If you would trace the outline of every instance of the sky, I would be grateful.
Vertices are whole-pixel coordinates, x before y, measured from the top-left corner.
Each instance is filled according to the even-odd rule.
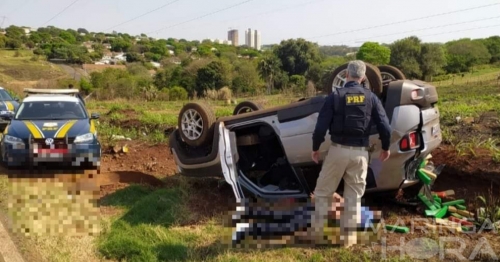
[[[85,28],[89,31],[110,33],[114,31],[136,35],[143,33],[155,38],[183,38],[189,40],[218,39],[227,39],[227,31],[231,29],[239,29],[239,45],[245,44],[244,33],[249,28],[260,31],[262,44],[276,44],[283,40],[293,38],[301,38],[323,45],[339,45],[358,46],[367,41],[387,43],[412,35],[417,36],[425,42],[442,42],[462,38],[482,38],[500,34],[500,0],[420,0],[416,1],[402,0],[269,0],[75,0],[0,0],[0,27],[4,28],[12,25],[38,28],[50,25],[65,29]]]

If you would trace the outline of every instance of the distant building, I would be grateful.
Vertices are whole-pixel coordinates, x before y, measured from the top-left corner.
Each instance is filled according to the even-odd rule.
[[[249,28],[249,29],[245,31],[245,44],[250,48],[254,48],[255,44],[255,32],[253,31]]]
[[[229,31],[228,32],[228,41],[231,41],[232,45],[237,46],[239,45],[239,41],[238,30],[234,29]]]
[[[255,48],[253,49],[261,50],[261,34],[260,32],[256,30],[251,30],[249,27],[249,29],[245,31],[245,45],[250,48]]]
[[[261,50],[261,35],[259,31],[255,30],[254,47],[255,49],[260,50]]]

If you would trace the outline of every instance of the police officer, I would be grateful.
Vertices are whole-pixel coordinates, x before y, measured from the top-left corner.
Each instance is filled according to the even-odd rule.
[[[342,234],[341,241],[346,247],[356,244],[356,226],[361,222],[360,213],[361,205],[360,201],[365,191],[369,152],[368,152],[371,121],[373,120],[377,127],[382,144],[382,150],[379,158],[381,162],[388,159],[390,154],[389,149],[391,133],[392,131],[384,109],[380,101],[376,95],[361,85],[365,78],[366,66],[363,61],[356,60],[349,63],[347,69],[346,82],[343,88],[337,88],[327,97],[318,117],[317,123],[313,135],[312,158],[314,162],[319,163],[319,148],[325,139],[326,131],[330,130],[331,145],[322,166],[314,193],[315,199],[315,216],[312,227],[315,241],[323,237],[324,220],[327,215],[328,209],[332,201],[331,197],[337,189],[341,179],[344,178],[344,210],[340,225],[342,233],[347,233],[348,237]]]

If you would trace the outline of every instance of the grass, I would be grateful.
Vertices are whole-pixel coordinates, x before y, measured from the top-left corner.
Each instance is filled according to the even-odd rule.
[[[33,53],[29,50],[19,50],[18,52],[10,50],[0,50],[0,84],[4,85],[8,84],[9,88],[17,92],[23,90],[16,90],[14,89],[24,87],[20,82],[24,82],[25,86],[29,81],[36,82],[43,79],[45,80],[56,79],[67,75],[64,71],[57,66],[46,61],[41,60],[37,61],[32,61]]]
[[[456,76],[451,76],[451,78],[446,80],[439,81],[435,81],[431,84],[442,87],[446,86],[463,85],[480,85],[485,82],[496,81],[500,75],[500,65],[485,65],[487,66],[482,66],[478,68],[472,72],[464,73],[462,78],[461,74],[457,74]]]
[[[189,184],[181,183],[183,185],[177,188],[153,190],[147,187],[138,185],[131,186],[116,192],[104,200],[103,205],[116,207],[121,209],[120,214],[114,217],[101,236],[96,249],[107,258],[115,260],[124,259],[128,261],[283,261],[371,261],[370,256],[363,252],[357,253],[335,248],[317,249],[297,248],[269,249],[261,251],[255,250],[230,250],[226,245],[231,233],[229,229],[220,225],[222,214],[207,221],[203,221],[191,226],[182,226],[182,223],[189,219],[192,214],[186,205],[189,194],[195,188],[190,188]]]

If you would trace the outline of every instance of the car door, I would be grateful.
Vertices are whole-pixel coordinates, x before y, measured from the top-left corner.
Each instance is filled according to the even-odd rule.
[[[270,190],[260,187],[250,180],[245,175],[238,167],[238,161],[239,157],[237,149],[236,137],[235,133],[226,128],[223,122],[220,122],[219,127],[219,133],[220,137],[219,142],[219,150],[221,166],[222,168],[224,177],[227,183],[231,185],[237,201],[239,201],[245,198],[244,189],[249,192],[254,196],[266,199],[289,198],[309,198],[309,189],[305,187],[305,182],[302,177],[298,175],[295,169],[288,163],[290,169],[289,169],[293,176],[297,179],[300,189],[296,190]]]
[[[244,195],[239,183],[237,183],[238,176],[236,164],[238,160],[238,154],[236,148],[236,140],[234,132],[231,132],[225,127],[224,122],[219,122],[219,147],[220,161],[224,177],[226,181],[232,188],[236,199],[239,203],[244,197]]]

